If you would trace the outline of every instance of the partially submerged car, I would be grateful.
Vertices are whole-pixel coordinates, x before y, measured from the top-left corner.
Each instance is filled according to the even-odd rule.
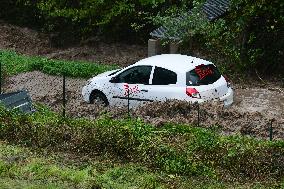
[[[144,102],[159,101],[163,101],[175,99],[201,103],[207,101],[215,100],[222,101],[226,107],[231,105],[233,102],[233,91],[227,79],[221,75],[216,66],[211,62],[198,58],[184,55],[174,54],[164,54],[143,59],[134,64],[122,69],[105,72],[94,77],[89,80],[82,90],[82,94],[85,101],[89,103],[99,103],[104,105],[117,106],[124,106],[128,104],[132,107],[135,107]]]

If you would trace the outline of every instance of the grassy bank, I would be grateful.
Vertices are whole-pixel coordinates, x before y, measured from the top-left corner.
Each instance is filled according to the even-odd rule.
[[[194,188],[210,188],[214,189],[231,188],[271,188],[282,187],[276,182],[267,182],[235,183],[223,182],[219,180],[209,179],[205,179],[201,177],[191,177],[169,174],[159,171],[154,171],[135,163],[116,162],[106,158],[97,156],[93,158],[80,157],[69,153],[55,153],[43,150],[32,150],[28,148],[15,145],[11,145],[0,141],[0,188],[13,189],[21,188],[22,189],[29,189],[34,188],[49,189],[96,188],[113,188],[117,189],[136,188],[158,189],[169,188],[179,188],[183,189]]]
[[[48,158],[45,151],[38,152],[32,151],[30,149],[17,146],[7,145],[6,143],[0,142],[0,173],[1,177],[0,182],[0,188],[102,188],[147,188],[166,188],[166,181],[170,181],[172,179],[164,174],[152,173],[144,167],[139,166],[138,164],[124,163],[117,163],[104,159],[100,157],[92,159],[84,159],[71,154],[57,153],[48,153]],[[171,177],[175,177],[173,174]]]
[[[51,75],[61,75],[65,72],[66,76],[73,77],[89,78],[100,73],[117,68],[117,66],[112,66],[95,63],[79,61],[73,61],[55,60],[49,59],[42,57],[32,57],[18,54],[12,51],[0,50],[0,62],[2,63],[4,71],[8,75],[14,75],[20,73],[37,70]]]
[[[52,153],[31,151],[30,149],[17,146],[12,146],[0,141],[0,188],[47,188],[51,189],[56,188],[60,189],[65,188],[148,188],[165,188],[158,180],[156,175],[150,172],[144,167],[134,164],[120,164],[98,158],[94,159],[86,159],[83,161],[76,156],[69,154],[58,153],[56,154]]]
[[[32,115],[22,115],[15,112],[7,112],[2,107],[0,118],[0,139],[16,144],[20,144],[38,149],[49,149],[73,153],[81,155],[109,157],[115,160],[129,163],[136,162],[152,170],[175,176],[188,177],[199,177],[216,180],[240,182],[255,182],[272,181],[280,184],[284,177],[284,141],[278,141],[273,142],[257,140],[240,136],[222,136],[212,130],[208,130],[184,125],[177,125],[169,124],[161,128],[157,128],[144,123],[140,120],[115,120],[106,116],[94,121],[83,119],[64,119],[60,116],[42,107],[38,107],[38,112]]]

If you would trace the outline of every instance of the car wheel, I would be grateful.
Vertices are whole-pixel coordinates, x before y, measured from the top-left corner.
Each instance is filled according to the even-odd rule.
[[[93,104],[104,106],[108,106],[109,104],[109,103],[106,97],[102,92],[98,91],[94,91],[91,95],[90,102]]]

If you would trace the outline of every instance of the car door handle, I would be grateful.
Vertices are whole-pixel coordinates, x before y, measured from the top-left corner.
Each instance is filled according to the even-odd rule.
[[[142,89],[141,92],[148,92],[148,90]]]

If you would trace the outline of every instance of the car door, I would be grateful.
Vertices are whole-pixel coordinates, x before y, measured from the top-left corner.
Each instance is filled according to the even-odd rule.
[[[154,101],[165,101],[171,99],[181,99],[181,94],[185,93],[184,92],[184,88],[181,87],[178,83],[178,75],[174,71],[159,67],[156,66],[154,69],[153,75],[149,85],[144,85],[146,86],[141,87],[141,93],[138,94],[138,98],[142,99],[143,102]]]
[[[135,104],[140,101],[139,97],[139,93],[143,92],[144,91],[140,89],[145,87],[145,85],[149,85],[150,77],[152,70],[152,66],[144,65],[139,66],[135,66],[125,70],[117,75],[113,78],[111,80],[112,86],[111,93],[113,105],[122,106],[124,106],[128,104],[128,95],[129,97],[129,102],[131,107],[136,106]]]

